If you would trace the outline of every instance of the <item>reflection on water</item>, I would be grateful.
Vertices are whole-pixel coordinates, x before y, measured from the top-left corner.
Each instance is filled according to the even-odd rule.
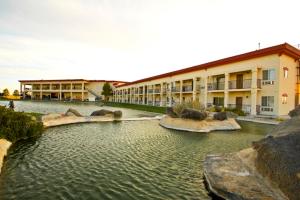
[[[101,106],[101,104],[96,102],[79,102],[73,103],[75,102],[43,101],[15,101],[15,110],[18,111],[34,112],[46,114],[49,113],[65,113],[69,108],[73,108],[77,110],[83,115],[90,115],[93,111],[101,109],[117,110],[121,110],[123,113],[123,117],[130,117],[149,116],[153,116],[158,115],[154,113],[138,111],[129,109],[112,107]],[[0,105],[2,105],[7,106],[9,102],[7,101],[0,101]]]
[[[80,124],[47,129],[43,135],[36,140],[30,140],[22,141],[13,146],[4,165],[0,180],[0,199],[210,199],[204,187],[202,166],[205,155],[210,153],[231,152],[250,146],[252,141],[262,138],[272,126],[242,122],[242,130],[236,131],[220,131],[207,134],[176,131],[165,129],[159,126],[157,121],[130,121],[132,122]],[[96,105],[88,105],[92,110]],[[137,114],[142,112],[131,111]]]

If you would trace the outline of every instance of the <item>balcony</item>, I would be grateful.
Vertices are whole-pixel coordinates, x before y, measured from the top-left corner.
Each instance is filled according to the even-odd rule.
[[[148,89],[148,93],[151,94],[153,93],[153,89]]]
[[[225,86],[224,82],[215,82],[211,83],[208,83],[207,86],[208,91],[215,90],[224,90]]]
[[[243,104],[241,105],[233,104],[229,104],[228,103],[227,108],[234,109],[238,109],[243,111],[248,114],[252,113],[251,112],[251,105],[247,105]]]
[[[193,89],[192,85],[187,85],[182,87],[182,92],[192,92],[193,90]]]
[[[177,87],[173,87],[171,88],[171,92],[180,92],[180,87],[178,85]]]
[[[50,86],[42,86],[42,90],[50,90]]]
[[[39,86],[36,86],[32,87],[32,90],[40,90],[40,87]]]
[[[229,89],[250,89],[251,87],[252,80],[250,79],[247,79],[243,80],[235,80],[229,81],[229,86],[228,84]]]
[[[161,90],[160,89],[156,89],[155,88],[154,93],[160,93]]]

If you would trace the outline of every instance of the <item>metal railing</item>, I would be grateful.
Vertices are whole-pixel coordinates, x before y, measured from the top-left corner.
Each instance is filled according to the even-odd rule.
[[[171,90],[171,92],[180,92],[180,87],[178,86],[174,87],[172,87]]]
[[[191,85],[185,85],[187,86],[182,86],[182,92],[192,92],[193,90],[193,86]]]
[[[231,104],[227,104],[227,108],[235,109],[239,109],[243,111],[248,114],[251,113],[251,105],[241,104],[243,105]]]
[[[214,83],[209,83],[207,84],[207,88],[209,91],[212,90],[224,90],[224,86],[225,86],[224,82],[212,82]]]
[[[156,89],[155,88],[154,93],[160,93],[160,89]]]
[[[148,89],[148,93],[151,94],[153,93],[153,89]]]
[[[229,89],[247,89],[251,88],[251,86],[252,80],[250,79],[245,79],[243,80],[235,80],[229,81],[229,86],[228,84]]]

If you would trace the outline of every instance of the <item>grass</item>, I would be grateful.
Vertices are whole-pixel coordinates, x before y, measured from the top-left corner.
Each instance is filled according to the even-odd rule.
[[[107,102],[103,105],[107,106],[116,107],[132,109],[137,110],[145,111],[149,112],[160,113],[165,114],[166,112],[166,107],[161,107],[145,105],[136,104],[122,103],[111,102]]]
[[[19,100],[22,98],[20,96],[16,96],[11,95],[7,96],[4,96],[0,97],[0,100]]]

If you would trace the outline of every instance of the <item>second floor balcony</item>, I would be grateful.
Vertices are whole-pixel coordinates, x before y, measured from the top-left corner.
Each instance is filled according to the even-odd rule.
[[[215,90],[224,90],[225,88],[225,82],[214,82],[212,83],[208,83],[207,86],[208,91]]]
[[[193,90],[193,86],[191,85],[185,85],[183,86],[182,87],[182,92],[192,92]]]

